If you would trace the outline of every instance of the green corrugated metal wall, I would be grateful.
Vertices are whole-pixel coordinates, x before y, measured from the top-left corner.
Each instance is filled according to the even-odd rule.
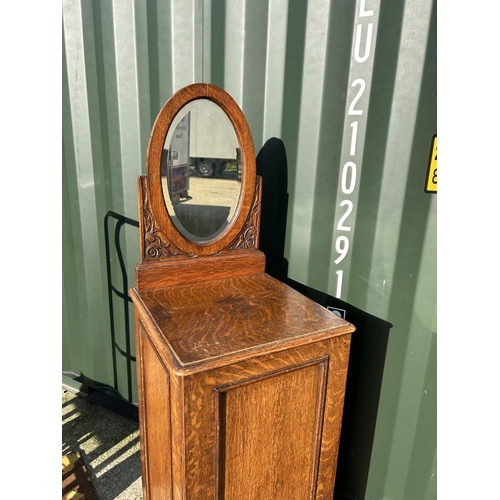
[[[257,153],[273,136],[282,140],[287,154],[289,203],[285,251],[290,278],[343,300],[393,325],[389,338],[365,499],[431,500],[436,497],[436,197],[424,191],[432,137],[436,131],[436,3],[432,0],[184,0],[63,0],[63,372],[82,376],[93,384],[114,387],[126,399],[136,402],[134,350],[126,288],[133,285],[134,268],[139,256],[136,177],[145,171],[145,156],[150,129],[158,111],[175,90],[193,82],[208,81],[226,89],[241,106],[249,122]]]

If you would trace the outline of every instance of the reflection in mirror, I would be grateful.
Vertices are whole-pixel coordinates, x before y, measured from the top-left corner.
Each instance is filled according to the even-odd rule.
[[[234,217],[241,191],[242,168],[239,142],[231,122],[223,109],[209,99],[196,99],[182,108],[171,123],[164,144],[161,163],[161,174],[163,194],[168,213],[177,229],[189,240],[195,242],[203,242],[212,240],[224,230]]]

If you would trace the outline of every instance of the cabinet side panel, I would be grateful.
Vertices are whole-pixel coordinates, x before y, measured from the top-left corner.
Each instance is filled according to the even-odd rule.
[[[349,355],[350,351],[351,333],[329,339],[329,363],[326,401],[323,427],[321,457],[319,467],[319,473],[318,488],[316,494],[316,500],[332,500],[338,456],[345,392]]]
[[[168,500],[172,499],[172,478],[170,404],[170,379],[169,372],[161,362],[158,356],[141,325],[139,325],[139,334],[141,338],[143,409],[141,416],[144,421],[141,428],[145,435],[141,435],[141,445],[147,449],[146,463],[143,467],[143,474],[147,474],[146,480],[149,499],[163,499]]]
[[[271,499],[275,500],[312,499],[315,495],[321,426],[323,415],[325,368],[322,363],[295,370],[230,389],[220,394],[220,458],[222,462],[219,498],[227,500],[244,500]]]
[[[148,475],[147,468],[147,453],[146,426],[145,397],[144,392],[144,376],[143,372],[144,368],[142,353],[143,349],[142,345],[145,340],[144,335],[144,328],[139,319],[139,312],[135,306],[134,309],[135,331],[136,356],[138,397],[139,426],[140,434],[140,448],[142,475],[142,486],[144,499],[149,499],[149,487],[147,479]]]

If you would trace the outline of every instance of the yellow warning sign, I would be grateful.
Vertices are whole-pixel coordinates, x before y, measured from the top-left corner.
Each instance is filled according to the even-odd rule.
[[[430,154],[428,168],[425,190],[425,192],[430,193],[437,193],[437,135],[434,135],[432,139],[431,151]]]

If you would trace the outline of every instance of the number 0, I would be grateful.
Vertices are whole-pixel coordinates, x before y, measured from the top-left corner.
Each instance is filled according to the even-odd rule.
[[[350,194],[354,191],[356,183],[356,163],[349,161],[344,166],[342,172],[341,186],[343,194]],[[351,170],[351,176],[350,174],[349,185],[348,182],[348,171]]]

